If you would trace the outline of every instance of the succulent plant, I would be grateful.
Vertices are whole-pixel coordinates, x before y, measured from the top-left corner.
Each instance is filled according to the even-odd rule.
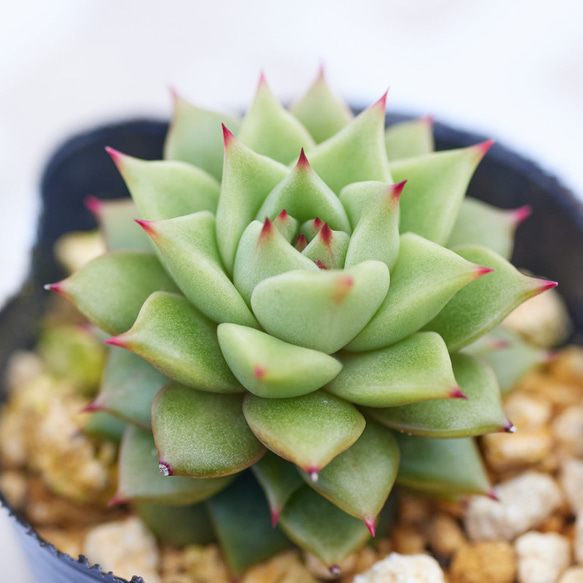
[[[388,498],[395,482],[421,493],[446,498],[491,492],[474,437],[489,432],[514,430],[501,408],[501,392],[493,370],[483,359],[498,340],[481,340],[523,301],[557,284],[526,276],[509,263],[515,229],[528,209],[502,210],[464,197],[472,174],[492,143],[434,153],[431,120],[426,118],[385,127],[385,96],[355,117],[320,75],[307,94],[287,111],[276,99],[262,76],[250,110],[242,120],[199,109],[177,96],[162,161],[145,161],[108,149],[131,194],[131,200],[90,202],[110,250],[51,288],[71,300],[90,321],[109,335],[110,352],[99,394],[87,410],[106,412],[127,424],[120,451],[118,492],[112,503],[130,502],[160,537],[180,542],[218,540],[235,574],[293,543],[316,555],[331,569],[387,525],[391,511]]]

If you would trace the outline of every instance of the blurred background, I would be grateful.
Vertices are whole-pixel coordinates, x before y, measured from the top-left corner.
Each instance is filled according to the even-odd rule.
[[[397,111],[435,115],[439,120],[493,137],[536,161],[582,196],[583,190],[583,34],[583,2],[579,0],[413,0],[294,0],[290,3],[265,0],[168,0],[164,2],[149,0],[25,0],[10,3],[3,1],[0,22],[0,219],[0,306],[18,287],[27,270],[28,254],[35,232],[39,176],[51,152],[71,134],[108,121],[141,115],[168,117],[170,110],[169,85],[198,105],[242,111],[252,98],[260,69],[264,69],[271,87],[287,103],[308,88],[323,61],[330,84],[352,104],[364,106],[375,100],[390,86],[388,108]],[[30,579],[13,540],[4,512],[0,514],[0,557],[6,582],[28,583]]]

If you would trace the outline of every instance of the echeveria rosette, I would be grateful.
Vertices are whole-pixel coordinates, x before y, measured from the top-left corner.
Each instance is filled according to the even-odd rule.
[[[491,490],[473,436],[513,428],[502,411],[500,389],[492,368],[481,357],[504,369],[505,386],[512,377],[512,363],[491,354],[487,335],[519,304],[555,284],[523,275],[509,263],[515,229],[527,210],[503,211],[464,197],[472,174],[491,143],[434,153],[431,121],[427,118],[385,128],[385,96],[356,117],[333,95],[321,74],[309,92],[288,111],[279,104],[262,76],[253,104],[242,121],[198,108],[175,96],[175,115],[167,138],[164,161],[144,161],[110,150],[134,201],[90,201],[110,250],[67,279],[49,287],[71,299],[92,322],[114,337],[102,387],[90,409],[108,413],[128,423],[120,454],[120,485],[115,501],[131,501],[159,537],[175,541],[167,530],[183,516],[196,520],[205,541],[213,531],[235,573],[294,542],[332,567],[368,540],[395,482],[423,493],[450,498]],[[180,540],[194,530],[181,521]],[[526,353],[519,365],[524,368],[535,357]]]

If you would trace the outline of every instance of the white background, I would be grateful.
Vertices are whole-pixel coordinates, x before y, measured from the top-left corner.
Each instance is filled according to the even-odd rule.
[[[33,238],[39,174],[53,147],[70,133],[104,121],[137,114],[168,115],[170,103],[167,87],[172,84],[189,99],[201,105],[242,110],[252,97],[260,69],[264,68],[273,90],[288,102],[310,84],[321,61],[325,62],[331,84],[351,102],[365,104],[377,99],[390,85],[389,108],[435,114],[441,120],[490,135],[528,155],[559,176],[576,191],[583,194],[583,32],[583,2],[576,0],[365,0],[350,2],[342,0],[181,0],[43,0],[0,0],[0,303],[16,289],[26,270],[28,250]],[[30,582],[11,535],[7,518],[0,512],[0,565],[8,583]]]

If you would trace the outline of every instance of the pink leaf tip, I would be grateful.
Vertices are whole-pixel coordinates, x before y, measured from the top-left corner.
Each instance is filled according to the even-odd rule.
[[[396,184],[391,185],[390,190],[390,196],[393,201],[397,203],[400,199],[401,195],[406,184],[407,180],[403,180],[403,181]]]
[[[539,289],[541,293],[550,289],[557,287],[558,283],[556,281],[546,280],[540,280],[541,284]]]
[[[333,577],[337,577],[340,575],[341,571],[341,569],[339,565],[332,565],[328,567],[328,569],[330,573]]]
[[[224,143],[224,147],[227,149],[233,142],[236,139],[233,133],[228,129],[224,123],[220,124],[222,125]]]
[[[499,498],[494,489],[495,488],[491,488],[485,495],[489,498],[495,501],[499,501]]]
[[[329,223],[325,223],[319,232],[319,236],[324,244],[328,247],[332,246],[331,245],[332,240],[333,236],[333,233],[331,229],[328,224]]]
[[[523,222],[532,214],[532,208],[529,204],[521,207],[514,210],[513,213],[516,226],[520,225]]]
[[[171,467],[169,463],[163,461],[159,461],[159,470],[165,477],[172,476],[173,472]]]
[[[50,284],[46,284],[43,286],[45,290],[54,292],[60,295],[64,296],[66,295],[63,287],[64,279],[63,281]]]
[[[258,84],[258,88],[262,88],[260,87],[265,86],[267,87],[267,81],[265,73],[263,69],[260,71],[260,75]]]
[[[503,428],[504,432],[509,433],[516,433],[517,429],[515,425],[509,420],[506,423]]]
[[[98,404],[97,400],[94,400],[79,411],[82,413],[91,413],[96,412],[101,410],[103,408]]]
[[[97,198],[93,196],[89,196],[84,199],[84,205],[93,215],[97,216],[99,215],[103,205],[103,202]]]
[[[115,164],[118,168],[122,165],[123,160],[126,156],[126,155],[111,147],[107,146],[108,147],[105,147],[106,152],[109,154]]]
[[[321,61],[318,68],[318,71],[316,80],[322,82],[320,81],[325,81],[326,74],[325,65],[323,61]]]
[[[279,214],[277,217],[281,222],[287,221],[289,217],[288,213],[287,213],[286,209],[283,209]]]
[[[476,270],[475,271],[475,278],[477,279],[481,277],[490,273],[493,273],[495,270],[491,268],[484,266],[477,266]]]
[[[296,248],[299,252],[303,251],[306,247],[307,245],[307,241],[305,235],[306,234],[301,233],[298,237],[296,244]]]
[[[313,225],[316,230],[320,230],[323,227],[324,223],[319,217],[315,217],[317,218],[313,219]]]
[[[121,495],[119,494],[115,494],[113,498],[107,503],[107,507],[112,507],[121,504],[125,502],[125,498]]]
[[[477,144],[471,147],[478,153],[478,159],[481,160],[486,154],[495,142],[495,140],[487,140],[487,141]]]
[[[378,101],[374,103],[372,107],[374,108],[378,108],[380,110],[384,113],[386,109],[386,103],[389,90],[388,88],[386,91]]]
[[[376,529],[375,519],[372,519],[368,518],[363,520],[372,537],[374,538],[375,537]]]
[[[118,335],[105,340],[102,342],[105,344],[127,349],[128,345],[126,339],[122,336],[124,335]]]
[[[450,390],[448,394],[449,398],[456,399],[461,399],[468,400],[468,397],[461,391],[460,387],[454,387],[454,388]]]
[[[277,525],[279,520],[280,514],[280,510],[276,509],[272,509],[271,512],[271,518],[272,526],[274,529]]]
[[[134,219],[134,220],[139,226],[143,228],[146,233],[150,236],[152,236],[155,234],[154,221],[150,221],[139,219]]]
[[[310,168],[310,164],[308,160],[304,151],[304,148],[302,148],[296,166],[296,168],[301,169],[308,169]]]
[[[435,123],[435,117],[432,115],[426,115],[419,118],[419,121],[426,124],[431,128],[433,128]]]
[[[260,243],[268,237],[274,232],[275,228],[272,223],[270,219],[267,217],[266,218],[259,237],[258,243]]]
[[[306,471],[310,477],[311,481],[315,483],[318,481],[320,468],[315,466],[311,466],[306,468]]]

